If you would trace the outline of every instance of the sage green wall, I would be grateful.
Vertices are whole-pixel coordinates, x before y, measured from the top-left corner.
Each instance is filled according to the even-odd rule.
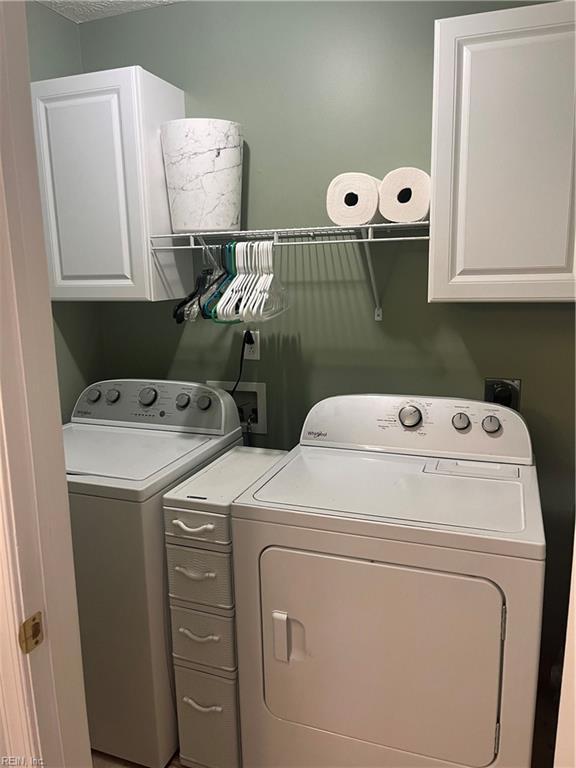
[[[138,64],[186,90],[188,115],[228,118],[242,122],[247,143],[245,224],[250,227],[296,226],[326,223],[324,197],[327,184],[336,173],[353,169],[378,175],[405,163],[429,169],[434,19],[505,7],[501,4],[425,2],[183,3],[92,22],[79,27],[85,71]],[[389,245],[373,248],[384,307],[383,321],[376,324],[360,258],[351,248],[285,253],[280,260],[292,307],[284,316],[262,326],[262,360],[246,364],[244,378],[267,382],[269,402],[269,445],[290,448],[297,440],[303,418],[313,402],[333,394],[365,391],[433,394],[483,398],[483,379],[491,375],[522,378],[522,412],[528,422],[537,454],[549,549],[547,610],[544,631],[544,653],[550,663],[562,638],[574,509],[574,309],[572,305],[498,304],[429,305],[426,298],[427,248],[422,245]],[[236,373],[241,331],[203,322],[178,328],[170,318],[171,305],[108,304],[101,314],[103,341],[102,375],[232,380]]]
[[[233,119],[242,123],[249,152],[247,175],[247,220],[250,227],[317,225],[327,221],[324,204],[326,186],[335,174],[349,170],[366,171],[377,176],[401,165],[411,164],[429,169],[434,19],[507,6],[501,2],[398,2],[185,2],[84,24],[79,27],[85,71],[138,64],[187,91],[187,114]]]
[[[100,358],[98,347],[99,331],[99,304],[52,302],[61,405],[63,421],[68,421],[76,398],[87,383],[97,378],[98,363]],[[28,2],[26,8],[31,81],[46,79],[79,73],[83,71],[80,45],[79,26],[37,2]]]
[[[324,196],[327,183],[338,172],[355,169],[378,175],[405,163],[429,169],[434,19],[504,7],[503,3],[428,2],[305,2],[180,3],[80,25],[81,52],[85,71],[138,64],[186,90],[188,115],[231,118],[243,123],[247,145],[245,224],[250,227],[294,226],[325,223]],[[305,413],[314,402],[331,394],[369,391],[482,397],[484,376],[515,376],[523,379],[522,410],[531,430],[538,462],[549,550],[544,649],[546,666],[554,658],[562,637],[574,510],[574,310],[572,305],[500,304],[428,305],[426,298],[427,249],[422,243],[375,246],[376,271],[384,305],[383,322],[376,324],[361,259],[351,247],[289,252],[280,257],[282,274],[290,294],[291,308],[285,315],[262,326],[262,361],[245,364],[245,378],[267,382],[269,402],[269,445],[288,448],[295,444]],[[77,376],[109,377],[234,378],[241,331],[201,322],[181,328],[171,321],[171,305],[111,303],[68,310],[57,308],[58,329],[78,370],[59,365],[63,392]],[[82,341],[98,320],[100,332],[98,355],[87,363]]]
[[[37,2],[26,2],[26,9],[31,81],[75,74],[83,71],[80,44],[79,26]]]

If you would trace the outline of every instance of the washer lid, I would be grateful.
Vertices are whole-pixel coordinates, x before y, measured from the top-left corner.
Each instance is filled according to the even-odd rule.
[[[115,427],[107,427],[74,423],[66,425],[63,430],[67,474],[113,478],[135,481],[142,481],[176,461],[197,450],[210,440],[210,436],[201,436],[185,433]]]
[[[473,471],[469,476],[463,474],[463,462],[459,463],[460,473],[456,475],[430,472],[430,460],[340,449],[301,448],[287,464],[253,494],[256,501],[318,510],[326,514],[405,521],[413,523],[507,533],[521,532],[525,526],[524,504],[522,484],[519,480],[480,477],[474,471],[476,462],[469,462]]]

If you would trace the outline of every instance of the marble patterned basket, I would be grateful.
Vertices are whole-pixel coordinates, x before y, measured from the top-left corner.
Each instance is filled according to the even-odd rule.
[[[171,121],[161,125],[161,137],[173,233],[179,233],[200,230],[236,230],[240,228],[243,142],[241,126],[237,123],[224,120],[207,118],[191,118]]]

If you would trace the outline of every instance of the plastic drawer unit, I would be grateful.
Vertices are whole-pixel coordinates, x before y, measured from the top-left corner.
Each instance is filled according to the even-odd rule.
[[[282,451],[236,447],[196,475],[171,490],[164,498],[164,515],[172,637],[172,649],[175,673],[181,763],[186,766],[213,768],[237,768],[240,764],[237,676],[230,508],[235,498],[266,472],[286,454]]]

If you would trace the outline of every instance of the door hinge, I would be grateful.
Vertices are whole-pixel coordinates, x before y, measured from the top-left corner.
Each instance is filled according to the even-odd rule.
[[[505,603],[502,607],[501,618],[501,641],[504,642],[506,633],[506,629],[507,611]]]
[[[18,638],[19,644],[23,653],[28,654],[43,642],[44,637],[43,628],[43,621],[42,612],[39,611],[34,614],[25,620],[20,626]]]
[[[497,755],[499,751],[500,737],[500,722],[497,722],[496,726],[495,735],[494,755],[496,756]]]

